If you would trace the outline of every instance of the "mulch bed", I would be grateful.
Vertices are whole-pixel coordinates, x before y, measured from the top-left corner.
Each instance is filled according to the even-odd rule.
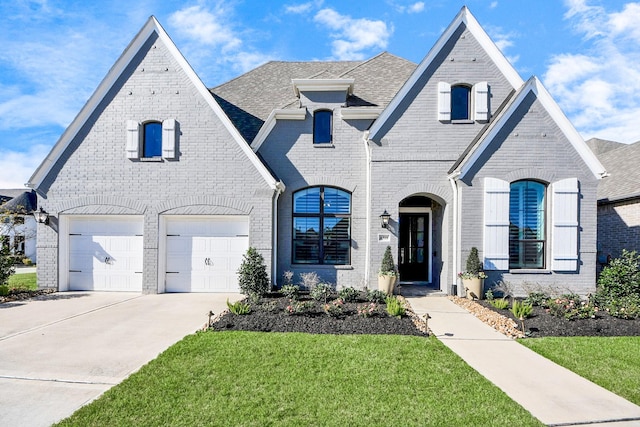
[[[542,307],[534,306],[531,317],[524,320],[525,337],[548,337],[555,336],[560,337],[583,336],[640,336],[640,319],[622,319],[614,317],[603,311],[597,312],[595,318],[569,320],[562,317],[557,317],[550,314]],[[488,301],[482,300],[472,303],[489,310],[496,315],[501,316],[516,324],[520,332],[522,328],[521,323],[508,309],[500,310],[492,306]],[[465,307],[474,314],[474,308]],[[496,324],[503,324],[496,320]]]
[[[39,296],[49,294],[55,292],[55,289],[47,288],[48,289],[28,290],[11,290],[8,295],[4,296],[0,296],[0,303],[16,301],[20,301],[30,299]]]
[[[211,329],[216,331],[231,330],[237,330],[271,332],[299,332],[319,334],[389,334],[423,336],[428,335],[423,321],[416,316],[412,311],[408,310],[406,315],[400,318],[389,316],[386,312],[386,304],[379,304],[374,314],[365,318],[357,314],[357,307],[369,303],[365,300],[349,303],[344,303],[341,314],[337,316],[329,316],[323,309],[324,301],[318,302],[303,294],[299,299],[300,302],[309,302],[313,304],[311,308],[303,313],[290,314],[285,310],[290,303],[289,299],[279,294],[275,293],[260,299],[259,304],[251,303],[251,313],[244,315],[236,315],[226,311],[222,313],[212,322]]]

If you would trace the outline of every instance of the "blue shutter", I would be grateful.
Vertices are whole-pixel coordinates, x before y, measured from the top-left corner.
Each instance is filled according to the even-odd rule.
[[[552,188],[553,195],[552,202],[552,209],[553,213],[552,218],[552,269],[556,271],[577,271],[578,267],[579,200],[579,191],[577,178],[569,178],[553,183]]]
[[[510,186],[509,182],[497,178],[485,177],[484,183],[484,270],[509,270],[509,214]]]

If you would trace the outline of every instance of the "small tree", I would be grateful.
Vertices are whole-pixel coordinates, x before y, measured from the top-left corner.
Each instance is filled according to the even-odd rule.
[[[387,246],[385,251],[383,257],[379,273],[379,275],[392,276],[396,276],[397,274],[395,265],[390,246]]]
[[[479,259],[478,250],[476,247],[472,247],[466,261],[466,272],[467,272],[476,276],[482,271],[482,265]]]
[[[3,248],[0,252],[0,286],[8,283],[9,277],[15,273],[15,269],[13,259],[9,252],[7,248]]]
[[[269,280],[266,267],[263,256],[257,252],[256,248],[250,247],[247,252],[243,257],[243,260],[237,272],[239,277],[239,285],[242,293],[246,295],[255,295],[264,296],[270,289]]]
[[[625,248],[619,258],[613,259],[603,270],[598,281],[598,294],[600,298],[606,300],[629,296],[640,296],[640,255],[635,251],[627,251]]]

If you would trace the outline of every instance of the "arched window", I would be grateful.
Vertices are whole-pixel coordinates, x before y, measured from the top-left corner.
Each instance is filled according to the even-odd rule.
[[[451,120],[468,120],[471,118],[470,109],[471,88],[469,86],[461,85],[456,85],[451,87]]]
[[[143,127],[143,157],[147,158],[154,157],[160,157],[162,154],[162,123],[153,121],[155,122],[146,122]]]
[[[332,117],[333,113],[329,110],[318,110],[314,112],[314,123],[313,128],[314,136],[313,143],[317,144],[332,143]]]
[[[524,180],[511,183],[510,188],[509,229],[509,269],[534,268],[545,268],[545,216],[546,205],[545,201],[546,185],[536,181]]]
[[[351,194],[343,190],[330,187],[318,186],[299,190],[293,194],[293,220],[292,253],[293,264],[324,264],[341,265],[350,264],[350,244]]]

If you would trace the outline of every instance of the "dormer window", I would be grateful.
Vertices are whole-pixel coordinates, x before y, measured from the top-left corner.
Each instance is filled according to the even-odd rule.
[[[451,120],[470,120],[470,109],[471,87],[464,85],[456,85],[451,87]]]
[[[332,141],[332,120],[333,112],[329,110],[318,110],[314,112],[313,136],[313,144],[330,144]]]
[[[162,156],[162,123],[158,122],[149,122],[144,124],[143,129],[143,158],[159,157]]]

